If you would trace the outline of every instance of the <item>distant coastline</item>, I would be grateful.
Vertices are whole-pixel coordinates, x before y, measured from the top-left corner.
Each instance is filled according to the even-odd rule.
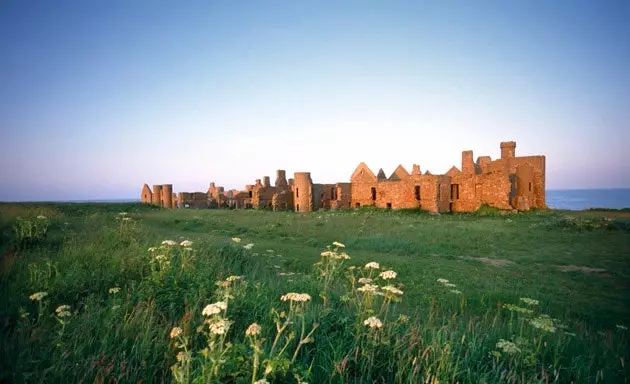
[[[546,200],[549,208],[567,210],[583,210],[595,208],[618,209],[630,208],[630,188],[611,188],[607,189],[581,189],[559,190],[546,190]],[[140,198],[115,198],[113,199],[92,199],[70,200],[38,201],[22,201],[25,203],[29,202],[38,203],[48,202],[57,203],[133,203],[140,202]]]

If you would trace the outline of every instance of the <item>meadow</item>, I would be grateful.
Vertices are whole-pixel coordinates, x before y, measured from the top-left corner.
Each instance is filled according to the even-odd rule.
[[[353,211],[300,214],[289,212],[206,210],[166,210],[142,204],[0,204],[0,381],[7,382],[350,383],[563,383],[630,382],[628,331],[630,324],[630,217],[624,212],[575,212],[543,211],[514,214],[487,210],[473,214],[434,215],[418,212],[362,209]]]

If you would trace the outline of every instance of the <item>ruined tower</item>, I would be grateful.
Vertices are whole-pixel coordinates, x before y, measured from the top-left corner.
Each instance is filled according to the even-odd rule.
[[[308,212],[312,211],[313,200],[312,191],[313,184],[311,179],[310,172],[294,172],[293,190],[295,209],[296,212]]]
[[[467,151],[463,151],[462,154],[462,160],[461,171],[463,174],[467,174],[470,175],[475,174],[475,165],[473,159],[473,151],[469,150]]]
[[[285,170],[277,170],[276,173],[275,187],[287,187],[288,183],[286,178],[286,174]]]
[[[173,204],[172,197],[173,193],[172,190],[173,188],[172,184],[166,184],[162,185],[162,191],[161,191],[163,202],[162,207],[167,208],[173,208]]]
[[[269,188],[271,186],[270,183],[270,177],[268,176],[264,176],[263,179],[263,187],[265,188]]]
[[[155,205],[162,206],[162,193],[161,195],[162,190],[162,186],[160,185],[153,185],[153,196],[152,203]]]
[[[508,141],[510,142],[502,142],[500,143],[501,153],[501,159],[505,159],[514,158],[515,154],[516,142],[512,141]]]
[[[141,202],[151,204],[152,202],[152,194],[151,190],[147,184],[144,184],[144,185],[141,192]]]

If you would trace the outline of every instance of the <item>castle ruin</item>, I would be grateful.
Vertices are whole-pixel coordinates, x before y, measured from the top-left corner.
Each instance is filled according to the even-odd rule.
[[[141,190],[141,201],[167,208],[230,208],[234,209],[263,208],[279,211],[312,212],[321,209],[345,209],[371,206],[389,209],[418,209],[437,213],[448,212],[472,212],[485,205],[502,209],[513,209],[525,211],[535,208],[546,208],[545,197],[545,156],[516,156],[516,142],[501,142],[501,159],[493,160],[488,156],[480,156],[473,162],[473,151],[462,151],[461,170],[454,166],[445,174],[433,175],[428,171],[422,173],[419,165],[414,164],[410,173],[400,164],[388,178],[381,168],[375,175],[364,163],[360,163],[350,177],[350,182],[340,182],[333,184],[313,184],[310,172],[296,172],[293,179],[287,179],[285,170],[278,170],[273,186],[268,175],[256,180],[254,184],[246,185],[244,190],[225,190],[211,182],[207,192],[181,192],[175,195],[171,184],[153,185],[152,191],[146,183]]]

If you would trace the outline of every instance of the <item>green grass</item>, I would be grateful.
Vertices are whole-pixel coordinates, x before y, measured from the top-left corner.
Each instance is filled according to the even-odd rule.
[[[420,212],[369,210],[299,214],[282,212],[203,210],[168,210],[137,204],[0,204],[0,379],[16,382],[74,382],[78,381],[153,382],[172,381],[178,348],[168,336],[173,326],[181,326],[191,351],[190,374],[198,379],[210,363],[199,352],[209,344],[229,347],[214,382],[251,382],[254,349],[244,330],[254,321],[262,326],[258,380],[268,365],[274,368],[266,377],[270,382],[296,382],[295,374],[307,382],[510,382],[628,382],[628,331],[617,325],[630,326],[630,224],[625,216],[592,211],[581,215],[549,211],[509,214],[488,209],[474,214],[432,215]],[[346,275],[333,275],[326,302],[320,296],[324,288],[312,266],[332,241],[343,242],[351,258],[343,264],[361,266],[373,260],[398,273],[395,285],[404,291],[401,302],[390,304],[379,331],[370,331],[362,323],[371,313]],[[317,322],[313,343],[304,344],[290,363],[298,341],[292,340],[283,354],[271,356],[270,349],[277,332],[272,308],[287,312],[290,306],[279,297],[288,292],[306,292],[313,298],[281,337],[293,330],[299,337],[301,315],[308,327]],[[246,287],[231,300],[225,317],[234,322],[224,340],[209,341],[195,330],[204,321],[200,310],[223,297],[214,283],[231,275],[245,275]],[[186,261],[179,246],[173,252],[172,263],[158,279],[147,248],[159,245],[165,239],[194,241],[194,260]],[[501,307],[503,303],[518,304],[522,296],[539,300],[535,315],[547,314],[567,328],[546,333],[530,325],[526,317]],[[18,217],[35,220],[38,215],[45,215],[48,226],[45,236],[21,239],[13,229]],[[499,339],[514,341],[520,352],[495,356]],[[70,304],[73,314],[62,323],[53,313],[59,304]],[[558,267],[570,265],[604,270],[563,272]],[[436,280],[449,279],[462,294],[455,294]],[[29,300],[30,295],[43,290],[49,294],[40,302]],[[118,212],[129,212],[130,221],[122,222]],[[122,287],[119,294],[108,294],[111,287]],[[409,316],[410,320],[398,320],[400,313]],[[233,243],[231,237],[241,237],[242,243]],[[253,242],[251,251],[241,246]]]

